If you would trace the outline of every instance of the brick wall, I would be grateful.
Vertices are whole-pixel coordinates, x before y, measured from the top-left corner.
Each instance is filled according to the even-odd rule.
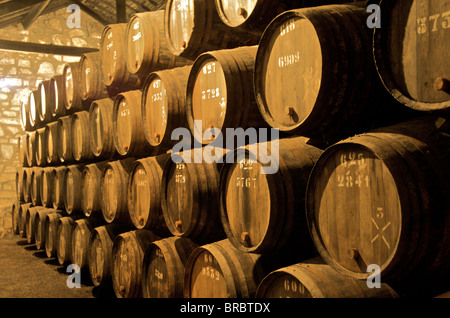
[[[61,74],[65,64],[69,62],[78,61],[79,57],[8,51],[0,50],[0,237],[4,236],[11,227],[11,207],[16,198],[15,187],[15,173],[20,166],[18,158],[18,138],[23,132],[20,125],[20,109],[21,101],[26,98],[30,91],[37,88],[40,81],[49,79],[56,74]],[[0,39],[48,44],[99,48],[102,31],[104,26],[99,23],[83,12],[81,14],[81,28],[71,30],[67,25],[67,19],[71,13],[66,13],[66,7],[55,12],[39,17],[26,31],[20,24],[1,29]]]

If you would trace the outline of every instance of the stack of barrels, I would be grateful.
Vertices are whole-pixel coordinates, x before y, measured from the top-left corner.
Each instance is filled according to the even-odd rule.
[[[365,2],[331,1],[253,1],[168,0],[165,10],[135,14],[128,23],[106,25],[102,36],[100,52],[83,54],[79,62],[66,64],[63,74],[41,82],[23,103],[21,120],[25,134],[18,139],[21,167],[16,178],[18,202],[13,205],[14,231],[64,265],[77,264],[97,287],[112,289],[117,297],[238,297],[395,297],[419,293],[429,296],[449,288],[450,258],[450,191],[449,74],[445,67],[450,23],[447,3],[429,5],[423,22],[415,30],[419,1],[382,3],[385,27],[375,31],[368,27],[371,17]],[[433,65],[429,67],[417,62],[425,59]],[[404,59],[405,51],[414,51],[409,59]],[[433,49],[420,43],[436,43]]]

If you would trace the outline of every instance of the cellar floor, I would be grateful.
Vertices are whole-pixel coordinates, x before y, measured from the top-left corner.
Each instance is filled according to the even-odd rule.
[[[67,288],[67,279],[72,272],[66,274],[66,266],[60,266],[56,259],[47,257],[44,251],[37,251],[34,244],[28,244],[26,239],[13,236],[0,238],[0,298],[88,298],[101,297],[89,280],[89,273],[81,272],[81,281],[80,288]]]

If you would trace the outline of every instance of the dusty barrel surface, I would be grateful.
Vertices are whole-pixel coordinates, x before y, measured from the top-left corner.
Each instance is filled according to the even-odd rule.
[[[208,144],[218,137],[220,132],[226,140],[226,128],[240,128],[245,129],[249,127],[257,128],[268,126],[261,115],[255,100],[253,87],[252,83],[257,46],[252,46],[202,53],[195,61],[189,76],[186,93],[186,115],[191,132],[197,140],[203,144]],[[201,121],[201,127],[196,126],[196,121]],[[201,135],[198,139],[196,131],[200,131]]]
[[[90,142],[91,151],[96,158],[107,159],[112,158],[117,154],[114,143],[113,122],[114,99],[110,98],[98,100],[93,102],[89,110],[89,120]]]
[[[32,129],[30,120],[29,116],[30,108],[29,100],[28,98],[24,100],[23,100],[21,104],[20,111],[20,124],[23,131],[31,131]]]
[[[35,166],[37,165],[36,156],[36,131],[32,131],[28,133],[26,137],[26,141],[28,150],[28,166],[31,167]]]
[[[48,165],[54,165],[59,163],[58,148],[58,122],[51,122],[46,125],[45,130],[45,142],[47,146],[46,152],[45,153],[46,157],[46,161]]]
[[[190,152],[191,157],[183,157],[175,154],[168,159],[164,167],[161,184],[162,198],[161,203],[165,222],[170,232],[175,236],[182,236],[187,237],[196,242],[211,242],[226,237],[220,219],[220,214],[218,202],[219,172],[218,166],[215,162],[211,163],[207,163],[203,161],[200,163],[194,163],[194,153]]]
[[[81,204],[83,212],[86,217],[102,217],[101,204],[101,178],[102,172],[108,161],[101,161],[103,162],[93,163],[84,166],[82,173],[82,177],[81,184],[82,182]]]
[[[92,161],[95,157],[91,150],[91,133],[89,127],[89,111],[81,111],[73,114],[72,117],[71,129],[72,143],[72,155],[75,161],[79,162]]]
[[[187,1],[175,0],[169,0],[166,5],[165,12],[165,32],[170,48],[174,54],[193,60],[194,60],[202,53],[207,51],[231,48],[246,45],[256,45],[260,37],[233,29],[222,22],[218,15],[213,1],[191,0]]]
[[[154,11],[137,13],[133,15],[127,25],[126,36],[126,62],[128,70],[133,73],[144,79],[151,72],[183,66],[188,64],[192,64],[192,61],[179,56],[174,55],[169,48],[164,31],[164,20],[165,10]]]
[[[143,124],[141,116],[141,108],[142,90],[135,90],[122,93],[116,96],[114,101],[113,116],[113,126],[114,144],[117,151],[121,156],[130,156],[139,154],[140,157],[146,154],[150,155],[153,150],[146,140],[143,128]]]
[[[21,167],[28,167],[28,151],[26,139],[27,138],[27,134],[22,134],[24,135],[20,135],[17,140],[18,140],[19,158],[19,163]]]
[[[191,253],[198,245],[192,242],[190,239],[181,237],[170,237],[153,242],[146,250],[143,261],[142,284],[142,294],[144,298],[183,298],[184,286],[185,265]]]
[[[272,271],[286,264],[284,259],[280,257],[270,256],[262,256],[261,254],[249,253],[245,253],[238,250],[230,243],[228,239],[223,240],[200,246],[191,253],[185,266],[184,298],[254,298],[257,287],[263,278]]]
[[[447,62],[450,57],[448,47],[449,43],[450,21],[449,17],[450,3],[443,1],[414,1],[381,1],[380,6],[381,12],[387,12],[383,17],[383,27],[376,29],[374,37],[374,50],[376,65],[380,76],[387,90],[400,102],[413,109],[426,112],[439,114],[448,117],[450,113],[450,71],[447,66]]]
[[[441,282],[448,278],[450,253],[447,247],[450,240],[450,202],[447,194],[450,187],[448,180],[449,170],[448,166],[450,143],[448,136],[449,122],[441,118],[427,117],[372,131],[340,142],[324,151],[313,170],[308,184],[307,195],[307,215],[309,228],[317,250],[325,261],[339,272],[357,279],[366,279],[371,273],[366,271],[369,264],[377,264],[384,282],[408,282],[409,277],[417,277],[417,282],[436,275]]]
[[[31,91],[28,96],[28,109],[26,108],[29,124],[30,122],[30,130],[35,130],[40,127],[40,123],[38,113],[38,109],[40,106],[40,100],[38,91],[37,89]]]
[[[91,280],[95,286],[102,288],[112,288],[112,281],[111,277],[112,269],[112,253],[114,241],[117,235],[129,231],[129,227],[124,226],[120,224],[108,224],[103,226],[95,227],[92,231],[88,253],[88,263]]]
[[[135,298],[142,295],[141,287],[142,265],[145,251],[152,242],[161,239],[150,230],[136,230],[123,233],[119,235],[115,238],[112,253],[112,280],[114,292],[118,298]]]
[[[86,53],[81,56],[79,63],[80,70],[79,71],[79,78],[80,82],[78,95],[79,94],[85,105],[89,105],[95,100],[96,100],[108,97],[107,87],[104,83],[102,79],[101,62],[101,52],[92,52],[90,53]]]
[[[357,280],[339,273],[319,258],[309,260],[282,268],[272,272],[265,277],[259,285],[256,294],[255,298],[398,298],[399,296],[395,290],[385,283],[381,283],[379,288],[369,288],[366,280]]]
[[[187,82],[192,66],[185,66],[151,73],[147,78],[143,86],[141,112],[145,136],[149,144],[154,147],[159,147],[161,151],[171,148],[176,142],[172,140],[171,135],[173,130],[177,128],[188,128],[185,103]]]
[[[58,138],[57,147],[59,161],[64,164],[66,164],[74,161],[72,147],[73,142],[72,133],[72,118],[69,114],[68,116],[63,116],[58,119],[58,130],[57,134]]]
[[[81,219],[75,220],[73,227],[72,233],[71,244],[71,263],[79,266],[81,270],[88,268],[88,256],[90,245],[90,238],[93,231],[95,227],[101,226],[105,223],[103,219],[97,218],[85,218]]]
[[[31,205],[31,203],[24,203],[20,205],[18,213],[18,220],[19,236],[23,238],[26,238],[26,233],[27,229],[26,224],[26,212]]]
[[[45,250],[47,257],[56,257],[57,250],[58,236],[58,231],[59,219],[63,217],[64,213],[58,210],[57,212],[47,214],[45,217],[45,240],[44,244],[45,246]]]
[[[133,165],[128,179],[127,192],[127,201],[129,214],[132,222],[137,229],[149,229],[159,234],[168,234],[169,232],[166,225],[161,206],[161,180],[165,163],[170,158],[170,154],[161,154],[163,155],[136,160]]]
[[[62,212],[57,210],[48,208],[43,208],[45,209],[40,209],[37,213],[35,217],[35,225],[34,236],[36,247],[39,250],[44,250],[45,248],[45,233],[46,229],[47,215],[51,213]]]
[[[108,223],[123,223],[127,224],[131,222],[127,204],[127,189],[129,174],[131,173],[132,165],[135,160],[133,157],[121,160],[108,162],[102,172],[100,189],[101,193],[101,208],[103,216]]]
[[[19,215],[20,201],[16,201],[12,204],[11,208],[12,224],[13,233],[17,235],[20,233],[19,230]]]
[[[24,202],[23,185],[22,187],[24,169],[23,167],[17,170],[15,176],[15,184],[16,200],[20,202]]]
[[[34,244],[35,242],[35,231],[36,229],[35,224],[37,212],[40,210],[45,209],[44,207],[40,206],[29,206],[26,211],[25,214],[26,237],[28,245],[29,244]]]
[[[44,126],[52,120],[51,107],[52,100],[51,99],[50,90],[51,80],[42,80],[38,85],[38,96],[40,100],[40,101],[38,105],[37,115],[38,113],[39,120],[42,124],[42,126]]]
[[[64,99],[65,101],[64,92],[64,77],[61,73],[61,75],[57,75],[53,76],[50,80],[50,86],[49,90],[50,100],[50,108],[49,108],[53,121],[62,116],[66,115],[66,109],[64,105]]]
[[[65,189],[64,184],[64,179],[65,171],[67,167],[65,166],[61,166],[59,167],[55,167],[52,172],[52,182],[53,186],[52,187],[53,191],[52,194],[52,198],[53,208],[56,209],[64,209],[64,193]]]
[[[53,168],[51,167],[47,167],[40,170],[40,199],[42,206],[50,208],[51,207],[53,207],[53,198],[52,196],[54,191],[53,188],[54,184],[53,183]]]
[[[81,189],[82,185],[82,174],[84,165],[80,164],[78,165],[71,165],[66,167],[63,178],[64,186],[64,191],[63,195],[64,205],[65,209],[69,215],[78,214],[83,214],[82,205],[82,199],[81,201],[82,193]]]
[[[268,124],[283,131],[309,137],[323,138],[332,143],[355,134],[393,123],[407,114],[406,107],[395,101],[385,90],[376,72],[372,51],[372,30],[366,26],[368,15],[366,8],[350,5],[330,5],[287,11],[276,17],[266,29],[261,39],[256,57],[254,79],[256,99],[261,113]]]
[[[227,155],[227,161],[221,170],[219,194],[220,198],[221,218],[224,229],[231,243],[237,248],[244,252],[263,253],[274,252],[283,248],[288,248],[289,253],[294,250],[299,254],[303,254],[305,259],[314,256],[314,247],[310,238],[305,211],[305,198],[307,182],[311,171],[322,152],[320,148],[310,144],[308,138],[296,137],[280,140],[276,142],[256,144],[252,146],[235,150]]]
[[[33,168],[29,167],[31,168],[23,168],[22,171],[22,178],[21,185],[23,197],[23,202],[26,203],[31,202],[31,175]]]
[[[100,46],[101,60],[101,66],[103,81],[110,89],[115,89],[119,92],[137,89],[139,89],[141,82],[138,76],[129,72],[126,63],[126,35],[127,23],[108,24],[103,30]]]

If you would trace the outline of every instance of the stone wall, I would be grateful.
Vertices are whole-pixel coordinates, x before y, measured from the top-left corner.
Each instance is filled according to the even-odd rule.
[[[23,132],[20,125],[20,106],[23,99],[27,97],[30,91],[37,88],[40,81],[49,79],[56,74],[61,74],[65,63],[78,61],[80,57],[9,51],[0,50],[0,237],[7,233],[11,227],[11,206],[16,199],[15,184],[15,173],[20,166],[18,156],[18,138]],[[25,31],[20,24],[1,29],[0,39],[48,44],[99,48],[102,31],[104,26],[82,12],[81,17],[81,27],[72,29],[67,26],[67,19],[71,13],[66,12],[66,7],[53,13],[41,16]]]

